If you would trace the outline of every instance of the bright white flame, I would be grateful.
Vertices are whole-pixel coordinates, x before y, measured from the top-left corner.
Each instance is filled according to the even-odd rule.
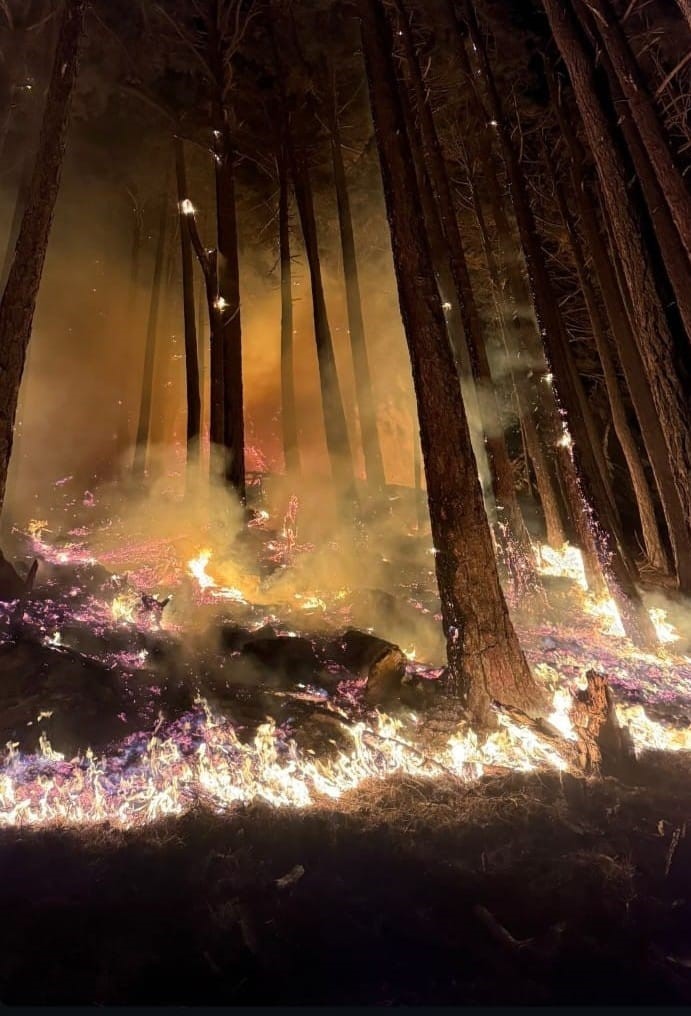
[[[211,551],[207,549],[202,549],[196,557],[190,560],[187,565],[188,571],[196,580],[202,590],[210,588],[216,587],[217,583],[206,571],[206,567],[211,557]]]
[[[214,306],[216,309],[221,311],[228,307],[228,303],[223,296],[218,296],[214,301]]]
[[[680,640],[681,636],[675,627],[667,620],[667,616],[665,610],[661,608],[650,608],[649,614],[657,635],[659,641],[664,644],[672,643]]]
[[[546,545],[542,545],[538,548],[537,569],[542,574],[568,578],[575,580],[584,592],[588,588],[581,551],[576,547],[566,543],[558,551]]]
[[[196,211],[195,207],[191,201],[187,199],[183,199],[180,205],[181,212],[185,215],[195,215]]]

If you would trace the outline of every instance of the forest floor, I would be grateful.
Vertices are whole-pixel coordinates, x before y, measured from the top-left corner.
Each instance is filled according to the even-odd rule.
[[[0,835],[0,905],[6,916],[0,927],[0,999],[7,1004],[303,1004],[691,1003],[691,835],[686,835],[691,806],[689,756],[677,754],[643,758],[637,787],[555,773],[495,776],[467,786],[451,780],[424,781],[401,777],[362,785],[331,809],[287,810],[253,803],[223,818],[199,810],[135,830],[4,830]]]
[[[356,587],[308,597],[292,585],[278,599],[285,571],[273,569],[267,582],[236,569],[225,585],[200,586],[185,559],[201,547],[116,539],[118,553],[146,563],[136,571],[112,554],[94,559],[88,544],[38,538],[25,549],[23,572],[35,555],[41,562],[30,597],[0,612],[0,742],[13,745],[0,771],[0,1002],[6,1004],[236,1004],[691,1003],[691,662],[689,633],[654,652],[639,651],[614,631],[603,605],[588,606],[574,578],[548,577],[549,609],[537,618],[517,615],[520,636],[536,677],[564,704],[590,667],[606,675],[639,761],[623,781],[580,775],[558,758],[559,739],[544,743],[514,715],[485,742],[439,711],[440,634],[433,574],[418,553],[391,566],[393,591]],[[350,626],[370,628],[408,650],[400,701],[384,703],[385,726],[367,698],[369,682],[339,662],[333,646]],[[663,600],[669,623],[683,629],[689,619],[685,604]],[[267,597],[253,604],[234,588],[241,579]],[[164,614],[150,593],[175,595]]]

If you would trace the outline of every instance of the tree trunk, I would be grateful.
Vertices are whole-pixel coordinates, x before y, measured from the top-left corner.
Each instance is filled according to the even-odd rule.
[[[137,480],[143,480],[146,470],[147,453],[151,434],[151,413],[153,397],[154,373],[156,354],[156,345],[166,249],[168,218],[168,200],[169,180],[167,171],[159,208],[158,232],[147,329],[137,430],[132,471],[133,477]]]
[[[679,587],[682,592],[691,593],[691,537],[670,464],[666,441],[645,375],[642,359],[637,347],[629,314],[633,301],[624,278],[622,282],[627,291],[626,303],[600,230],[595,205],[585,179],[583,149],[559,96],[555,81],[550,73],[550,88],[561,131],[569,149],[571,177],[586,241],[598,279],[611,331],[624,374],[664,512],[674,556]]]
[[[67,0],[63,9],[51,78],[47,94],[38,149],[27,202],[18,236],[15,255],[0,305],[0,509],[3,503],[19,392],[58,190],[64,154],[72,93],[77,74],[79,46],[82,32],[86,5],[85,0]]]
[[[568,235],[580,286],[586,305],[598,354],[602,367],[614,428],[628,467],[640,519],[644,545],[648,560],[653,567],[666,573],[670,570],[667,557],[657,522],[654,502],[637,445],[629,425],[613,359],[610,352],[605,325],[597,298],[588,274],[580,238],[562,186],[558,180],[552,159],[546,150],[547,156],[555,184],[555,191],[562,219]]]
[[[353,361],[356,393],[367,481],[374,490],[382,491],[385,484],[383,460],[377,427],[377,417],[365,336],[351,209],[341,145],[340,129],[338,121],[336,88],[334,80],[329,106],[329,124],[334,180],[337,201],[351,349]]]
[[[242,339],[240,305],[237,216],[236,211],[234,159],[230,134],[224,113],[220,109],[216,111],[215,150],[215,167],[218,255],[217,265],[218,279],[217,309],[219,318],[222,367],[223,401],[223,434],[214,433],[211,440],[218,442],[221,437],[226,450],[226,479],[235,489],[241,500],[245,500],[244,412],[242,366]]]
[[[616,515],[612,510],[612,497],[597,459],[591,424],[587,424],[587,407],[551,284],[521,168],[514,147],[510,129],[489,63],[484,40],[470,3],[464,2],[465,17],[487,91],[508,171],[514,207],[530,277],[534,301],[549,359],[557,381],[557,387],[568,413],[568,424],[573,440],[573,449],[561,437],[557,438],[557,451],[573,522],[578,534],[589,577],[600,594],[606,587],[617,604],[623,625],[630,638],[638,644],[648,645],[656,643],[655,631],[638,592]]]
[[[207,330],[206,326],[208,317],[206,301],[206,292],[203,271],[198,283],[196,301],[197,305],[196,314],[197,349],[200,379],[200,432],[202,444],[204,447],[209,436],[209,406],[208,347]]]
[[[510,329],[511,318],[500,304],[501,298],[505,299],[503,282],[494,254],[473,171],[469,165],[468,172],[474,209],[480,232],[494,294],[496,311],[499,321],[504,349],[509,367],[513,393],[517,408],[526,459],[532,466],[539,499],[544,517],[546,542],[552,548],[559,549],[566,543],[567,537],[562,514],[562,503],[535,422],[530,390],[525,372],[520,369],[520,354]]]
[[[281,386],[282,428],[285,470],[288,475],[296,477],[300,474],[300,464],[294,379],[292,269],[290,235],[290,202],[288,161],[285,147],[281,144],[278,160],[279,194],[279,237],[281,284]]]
[[[648,157],[663,199],[667,205],[688,259],[691,254],[691,199],[687,187],[670,151],[663,127],[659,121],[655,107],[628,41],[609,0],[574,0],[580,18],[592,11],[594,18],[588,20],[601,40],[609,59],[608,76],[615,76],[624,97],[639,138]]]
[[[476,123],[473,137],[480,159],[507,280],[508,298],[513,310],[508,333],[511,354],[520,382],[519,391],[524,392],[524,423],[526,438],[531,444],[531,458],[545,517],[548,544],[560,548],[565,541],[565,517],[564,492],[568,484],[563,481],[561,491],[556,481],[559,471],[556,443],[561,432],[560,416],[551,384],[543,346],[532,310],[534,299],[520,266],[522,246],[517,243],[506,210],[494,162],[494,153],[488,137],[487,116],[475,89],[475,76],[462,42],[458,48],[459,61],[469,87],[468,95],[474,110]],[[598,566],[589,561],[586,553],[586,565],[597,582]]]
[[[617,122],[629,152],[658,245],[663,263],[676,300],[677,306],[687,337],[691,340],[691,274],[688,250],[684,246],[684,237],[680,234],[670,202],[674,203],[679,219],[680,197],[671,187],[671,197],[665,189],[672,173],[677,175],[679,184],[686,201],[686,216],[691,210],[691,201],[685,191],[685,185],[673,164],[663,176],[658,175],[661,170],[644,145],[628,94],[622,90],[609,53],[606,49],[600,56],[609,81],[612,98],[617,114]],[[587,16],[583,10],[579,16],[585,32],[597,39],[594,19]],[[691,216],[686,229],[691,236]],[[636,87],[646,88],[641,81]]]
[[[174,140],[182,271],[185,357],[187,420],[186,432],[188,464],[198,456],[201,425],[201,405],[197,340],[195,314],[193,253],[189,229],[188,218],[183,209],[183,201],[189,200],[184,143],[183,139],[176,136]]]
[[[610,135],[609,126],[592,84],[592,65],[567,10],[556,0],[543,0],[556,41],[569,72],[594,158],[609,222],[631,298],[631,319],[636,340],[670,452],[670,462],[684,512],[687,527],[691,527],[691,425],[688,408],[689,379],[685,375],[681,355],[677,350],[657,293],[651,264],[628,192],[625,171]]]
[[[446,245],[466,341],[470,355],[472,372],[480,401],[480,410],[489,461],[498,520],[503,531],[498,536],[498,541],[510,573],[519,587],[540,585],[535,568],[532,547],[515,491],[513,472],[506,446],[500,409],[487,355],[487,338],[473,290],[443,153],[429,105],[405,10],[400,0],[394,0],[393,30],[403,43],[404,63],[410,96],[417,110],[420,127],[410,137],[411,148],[424,152],[424,168],[435,199],[435,211],[439,218]]]
[[[131,332],[136,329],[136,301],[143,234],[141,210],[132,196],[132,241],[130,257],[130,273],[127,296],[127,305],[126,320]],[[124,373],[120,379],[120,387],[121,397],[119,401],[115,450],[119,463],[130,445],[130,406],[127,394],[127,383],[124,370],[126,364],[122,364]]]
[[[272,29],[271,40],[278,76],[281,113],[285,127],[285,145],[303,237],[310,278],[315,339],[326,441],[332,474],[339,496],[354,506],[357,500],[353,464],[344,408],[337,372],[334,352],[325,299],[310,173],[304,156],[296,147],[288,118],[288,104],[285,88],[285,67]]]
[[[426,477],[444,629],[447,641],[450,682],[475,717],[485,720],[492,699],[535,713],[544,708],[543,695],[533,679],[517,639],[502,592],[456,370],[446,334],[446,327],[421,208],[392,57],[393,40],[380,0],[359,0],[363,45],[375,131],[380,159],[401,309],[410,354],[420,422],[422,450]]]
[[[678,5],[688,25],[691,31],[691,0],[677,0]]]

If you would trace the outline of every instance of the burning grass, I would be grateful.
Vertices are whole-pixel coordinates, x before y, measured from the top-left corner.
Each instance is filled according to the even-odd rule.
[[[479,738],[438,694],[441,658],[435,655],[437,597],[423,557],[401,562],[392,593],[346,585],[321,562],[309,587],[309,547],[297,545],[294,504],[288,534],[271,532],[261,517],[250,533],[257,568],[235,547],[225,558],[205,531],[178,541],[143,533],[104,542],[82,527],[64,541],[35,525],[27,551],[42,559],[31,600],[8,606],[0,654],[8,751],[0,776],[0,900],[16,917],[0,929],[0,998],[7,1003],[438,1003],[691,1001],[688,845],[691,666],[680,631],[654,606],[661,642],[657,653],[641,653],[618,634],[610,606],[588,601],[577,550],[541,551],[541,570],[564,598],[559,618],[518,616],[521,638],[535,673],[553,695],[553,712],[543,730],[499,709],[494,730]],[[634,785],[582,778],[573,769],[572,695],[592,667],[607,675],[639,756]],[[366,680],[332,656],[334,634],[369,617],[378,634],[401,643],[406,674],[399,700],[376,709],[365,699]],[[42,957],[42,978],[32,976],[37,949]]]

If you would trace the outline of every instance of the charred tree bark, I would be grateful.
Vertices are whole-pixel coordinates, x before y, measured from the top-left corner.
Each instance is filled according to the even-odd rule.
[[[71,100],[78,69],[79,44],[82,34],[86,4],[85,0],[67,0],[62,13],[51,78],[47,94],[38,149],[27,202],[18,236],[15,254],[0,305],[0,509],[4,498],[20,384],[31,334],[33,319],[59,185],[65,147]]]
[[[670,463],[666,441],[646,378],[643,362],[638,349],[629,315],[633,302],[625,278],[622,282],[627,294],[626,303],[601,233],[595,204],[585,178],[583,149],[559,94],[552,73],[549,77],[553,101],[562,134],[569,150],[571,178],[585,238],[599,283],[611,333],[624,374],[667,523],[668,533],[674,556],[679,589],[683,592],[691,592],[691,532],[688,527]]]
[[[421,437],[444,626],[447,642],[450,682],[476,719],[485,720],[492,699],[535,713],[544,708],[543,695],[533,679],[513,628],[501,588],[455,365],[447,338],[443,309],[437,286],[413,169],[393,63],[393,39],[380,1],[358,0],[364,53],[392,243],[401,310],[410,354],[420,422]]]
[[[443,153],[425,91],[424,83],[405,10],[401,0],[394,0],[392,27],[403,43],[404,65],[411,102],[417,111],[420,128],[410,139],[411,146],[418,146],[424,154],[424,166],[433,194],[446,245],[474,380],[477,387],[498,519],[507,532],[500,534],[500,546],[510,573],[519,587],[539,585],[531,543],[515,492],[513,472],[505,441],[500,409],[487,353],[487,338],[473,290]]]
[[[300,472],[300,463],[294,377],[293,344],[293,305],[290,230],[290,201],[288,161],[285,146],[281,144],[278,160],[279,196],[279,242],[281,285],[281,393],[283,446],[286,473],[296,477]]]
[[[521,168],[513,144],[510,128],[488,59],[484,40],[470,3],[464,2],[464,15],[486,88],[509,176],[515,213],[528,268],[534,303],[559,393],[568,412],[568,423],[574,446],[560,436],[555,439],[566,495],[583,554],[589,581],[600,595],[607,588],[617,604],[624,628],[634,642],[644,645],[656,644],[655,632],[636,586],[632,568],[612,504],[613,495],[607,487],[592,439],[592,424],[587,426],[586,404],[553,291]]]
[[[691,422],[688,403],[689,382],[658,296],[651,264],[628,192],[625,170],[612,141],[608,123],[593,86],[591,62],[568,10],[556,0],[543,0],[555,38],[570,75],[597,170],[609,223],[631,299],[630,313],[635,337],[667,442],[675,481],[684,512],[687,527],[691,527]]]
[[[183,138],[175,137],[174,141],[182,272],[186,387],[187,423],[186,431],[188,464],[198,456],[201,425],[201,406],[195,311],[193,254],[189,226],[189,216],[185,214],[183,204],[188,199],[187,173]]]
[[[548,151],[546,152],[555,184],[555,193],[572,252],[581,291],[585,301],[600,362],[602,367],[614,428],[628,467],[640,520],[643,540],[647,557],[653,567],[665,573],[669,571],[669,565],[657,522],[654,502],[637,445],[629,425],[614,362],[609,347],[605,324],[595,292],[589,277],[580,238],[563,189],[557,178],[555,168]]]
[[[366,342],[350,202],[342,150],[338,115],[335,79],[332,86],[331,101],[328,105],[331,152],[338,212],[351,350],[352,354],[358,410],[367,481],[374,490],[382,491],[385,484],[383,460],[377,427],[377,415]]]
[[[156,346],[166,250],[168,217],[168,172],[159,207],[158,233],[148,319],[137,430],[132,470],[133,477],[138,480],[142,480],[145,474],[148,447],[150,443]]]

